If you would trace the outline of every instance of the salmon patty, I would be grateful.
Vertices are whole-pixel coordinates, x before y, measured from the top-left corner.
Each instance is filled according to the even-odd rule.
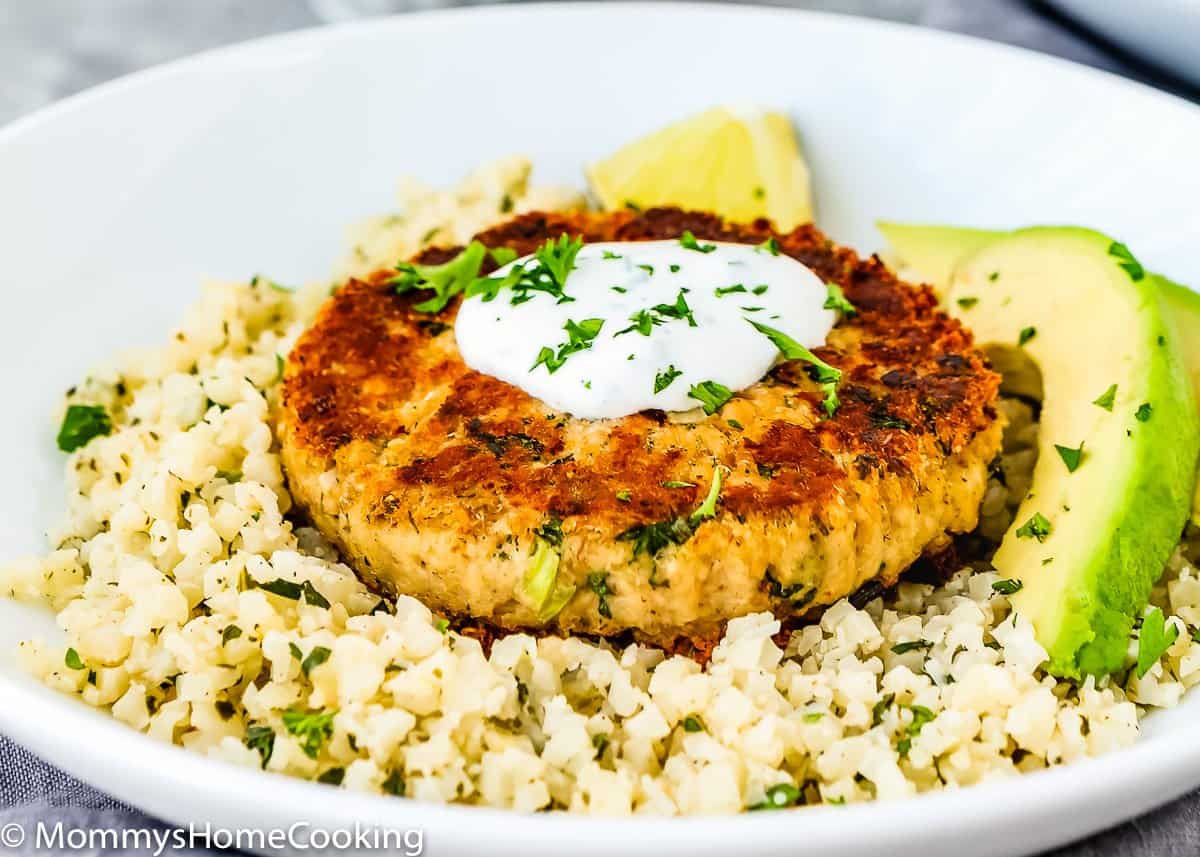
[[[716,640],[729,619],[761,610],[792,618],[851,594],[871,580],[890,586],[921,554],[944,547],[952,534],[973,530],[1001,430],[995,407],[999,381],[963,326],[940,311],[930,289],[901,283],[880,261],[837,246],[811,225],[774,235],[767,220],[739,226],[705,213],[655,208],[644,213],[526,214],[477,236],[484,245],[529,255],[546,240],[566,234],[591,242],[675,239],[688,230],[700,239],[757,244],[776,237],[780,250],[840,287],[858,312],[839,321],[816,355],[842,371],[839,409],[826,416],[822,388],[802,362],[783,362],[711,415],[682,420],[657,411],[591,422],[556,411],[512,385],[469,369],[459,355],[453,331],[460,298],[433,315],[414,308],[431,292],[396,293],[393,270],[346,283],[327,303],[288,357],[279,422],[283,459],[294,499],[367,582],[393,593],[413,595],[447,616],[484,620],[504,629],[539,629],[603,635],[632,631],[638,639],[665,645]],[[524,575],[534,562],[557,564],[557,589],[567,601],[554,616],[542,614],[522,596]],[[435,264],[453,258],[461,248],[435,248],[415,260]],[[728,473],[713,505],[699,516],[719,468]]]

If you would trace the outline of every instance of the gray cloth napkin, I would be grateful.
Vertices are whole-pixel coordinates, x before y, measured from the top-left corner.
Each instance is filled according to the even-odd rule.
[[[385,0],[207,0],[202,4],[183,0],[38,0],[0,0],[0,113],[0,122],[113,76],[213,46],[322,22],[336,8],[338,17],[390,6]],[[781,5],[873,16],[960,32],[1027,47],[1120,73],[1200,101],[1200,92],[1168,79],[1084,34],[1040,4],[1009,0],[786,0]],[[0,734],[0,831],[14,822],[26,830],[28,841],[16,849],[0,843],[0,852],[20,855],[55,853],[33,850],[33,833],[38,822],[52,827],[61,821],[65,829],[165,829],[161,823],[54,768]],[[1200,851],[1200,797],[1192,795],[1144,817],[1056,852],[1057,857],[1151,857],[1195,857]],[[108,850],[75,852],[79,854],[146,855],[147,850]],[[409,8],[442,5],[435,0],[407,0]],[[167,848],[165,855],[181,855],[185,852]],[[213,852],[192,850],[189,857]]]

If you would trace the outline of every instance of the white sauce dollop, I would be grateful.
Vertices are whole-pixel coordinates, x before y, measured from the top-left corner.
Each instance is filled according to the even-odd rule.
[[[553,408],[586,419],[618,418],[648,409],[687,411],[702,406],[688,391],[695,385],[711,380],[737,393],[760,381],[780,357],[778,347],[747,320],[777,329],[810,349],[823,344],[838,315],[825,307],[827,287],[810,269],[790,257],[750,245],[700,241],[700,246],[716,246],[707,253],[670,241],[584,244],[563,289],[573,301],[559,302],[553,295],[535,292],[533,299],[512,305],[513,291],[503,290],[490,302],[476,296],[462,302],[455,328],[458,347],[468,367],[513,384]],[[567,321],[581,322],[599,318],[603,323],[587,348],[570,353],[554,372],[535,364],[544,346],[557,352],[568,340]],[[695,323],[653,311],[656,305],[676,306],[681,293]],[[630,328],[640,310],[657,319],[648,336]],[[680,373],[657,393],[656,378]],[[745,291],[717,292],[741,285]],[[511,266],[504,266],[494,276],[503,276]]]

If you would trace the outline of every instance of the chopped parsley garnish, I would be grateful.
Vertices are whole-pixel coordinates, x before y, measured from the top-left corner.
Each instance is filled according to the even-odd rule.
[[[677,320],[687,320],[689,327],[696,327],[697,323],[694,318],[692,311],[687,302],[685,294],[686,290],[680,289],[674,304],[657,304],[651,310],[663,318]]]
[[[1168,626],[1161,608],[1155,607],[1144,617],[1139,634],[1136,673],[1139,679],[1147,673],[1177,639],[1179,633],[1178,626],[1172,623]]]
[[[1007,596],[1015,594],[1023,588],[1023,582],[1019,579],[1002,579],[993,582],[991,588],[999,594]]]
[[[1024,328],[1019,332],[1018,339],[1018,346],[1022,346],[1024,345],[1036,336],[1037,331],[1035,327],[1030,326]]]
[[[823,719],[825,713],[821,711],[813,711],[811,712],[807,712],[802,715],[803,722],[810,724],[816,723]]]
[[[679,240],[681,246],[687,249],[707,254],[717,250],[716,245],[712,244],[700,244],[694,235],[690,230],[685,230]]]
[[[564,326],[569,341],[559,346],[557,352],[548,347],[542,347],[529,371],[534,371],[539,366],[544,364],[550,374],[556,372],[565,362],[570,355],[591,348],[594,340],[603,326],[605,320],[598,318],[591,318],[577,322],[569,319]]]
[[[824,408],[827,416],[832,417],[836,412],[840,404],[837,394],[837,387],[841,379],[841,371],[815,356],[811,351],[783,332],[749,319],[745,319],[757,330],[767,336],[787,360],[802,360],[814,367],[816,381],[820,384],[825,395]]]
[[[753,198],[757,200],[761,200],[765,198],[766,194],[766,189],[760,186],[758,186],[753,189],[752,194]]]
[[[695,487],[695,483],[679,480],[668,480],[661,483],[662,487],[670,489],[690,488]]]
[[[872,726],[878,726],[882,721],[884,715],[894,702],[895,698],[895,693],[887,693],[878,700],[873,707],[872,712]]]
[[[690,715],[685,717],[682,723],[685,732],[692,733],[699,732],[705,730],[699,717],[695,715]]]
[[[1033,513],[1035,514],[1017,529],[1016,534],[1018,538],[1034,538],[1039,542],[1044,542],[1047,536],[1051,533],[1052,527],[1051,522],[1040,513]]]
[[[831,282],[826,282],[827,296],[822,308],[840,312],[845,316],[849,317],[856,314],[856,309],[847,299],[842,288],[838,285]]]
[[[609,745],[610,741],[609,737],[601,732],[591,737],[592,745],[596,752],[594,758],[597,760],[601,758]]]
[[[396,796],[403,796],[405,793],[406,785],[402,774],[398,769],[393,771],[382,784],[381,789],[387,793]]]
[[[752,293],[757,296],[760,296],[764,294],[768,291],[769,287],[767,284],[761,284],[756,286],[752,289]]]
[[[618,535],[617,540],[634,542],[633,554],[635,558],[643,552],[653,557],[670,544],[683,544],[692,534],[692,529],[685,518],[679,517],[673,519],[635,526],[628,529]]]
[[[657,394],[669,387],[676,379],[682,375],[681,371],[676,369],[673,364],[662,371],[656,374],[654,382],[654,393]]]
[[[958,306],[964,309],[969,309],[977,304],[979,300],[977,297],[960,297],[956,302]]]
[[[648,276],[653,276],[654,272],[653,266],[648,264],[640,264],[636,266],[646,272]]]
[[[643,553],[654,556],[670,544],[683,544],[692,536],[696,528],[704,521],[715,516],[717,504],[724,479],[729,469],[719,464],[714,471],[713,480],[704,502],[688,517],[679,517],[632,527],[617,536],[617,541],[634,541],[634,558]]]
[[[335,786],[340,786],[344,780],[345,774],[345,769],[341,767],[331,767],[320,774],[317,778],[317,782]]]
[[[1106,410],[1111,412],[1113,409],[1115,398],[1118,388],[1118,384],[1112,384],[1106,391],[1093,401],[1094,404]]]
[[[259,725],[248,725],[243,741],[246,747],[259,753],[262,760],[262,766],[264,770],[272,755],[275,738],[275,733],[269,726]]]
[[[546,241],[534,254],[535,258],[559,287],[564,287],[569,273],[575,266],[575,260],[583,245],[583,237],[571,238],[565,234],[561,234],[556,241],[552,240]]]
[[[465,288],[465,298],[480,296],[485,302],[493,300],[503,290],[510,289],[513,293],[510,303],[515,306],[531,300],[540,292],[555,298],[557,303],[571,302],[575,299],[565,294],[566,278],[575,266],[575,260],[583,244],[582,238],[572,239],[564,234],[555,239],[549,239],[536,250],[532,260],[514,266],[502,277],[473,278]]]
[[[71,452],[85,445],[94,437],[107,435],[111,433],[113,426],[111,419],[103,406],[95,405],[82,405],[72,404],[67,409],[56,440],[59,449],[64,452]]]
[[[618,501],[626,503],[631,502],[632,492],[628,489],[624,489],[617,491],[615,495]]]
[[[298,661],[302,661],[303,657],[302,651],[296,643],[289,641],[288,645],[290,654],[292,658]]]
[[[448,632],[450,626],[450,622],[447,618],[442,618],[437,620],[434,624],[435,629],[440,633],[444,635]]]
[[[400,296],[414,290],[427,290],[435,292],[432,297],[413,305],[413,309],[420,312],[437,313],[444,309],[455,296],[464,291],[476,280],[488,249],[479,241],[473,241],[453,259],[438,265],[418,265],[406,262],[396,266],[398,275],[388,282]]]
[[[290,734],[300,739],[302,751],[310,758],[316,759],[321,747],[332,735],[334,718],[337,711],[325,712],[307,712],[290,709],[282,713],[282,720],[285,727]]]
[[[776,810],[785,809],[796,806],[801,798],[801,791],[794,786],[786,783],[781,783],[768,788],[765,792],[764,800],[749,807],[749,811]]]
[[[78,671],[86,668],[77,651],[73,648],[68,648],[65,653],[64,660],[65,665],[70,669]]]
[[[489,254],[498,266],[503,266],[515,261],[518,256],[517,252],[511,248],[503,246],[489,249]]]
[[[713,479],[708,493],[703,503],[692,514],[689,519],[689,523],[694,527],[703,521],[714,517],[716,512],[716,506],[725,477],[729,471],[723,465],[718,465],[714,470]]]
[[[301,668],[302,672],[306,677],[310,675],[311,671],[322,664],[326,662],[332,653],[329,648],[322,646],[315,646],[303,660],[301,664]]]
[[[241,628],[234,624],[230,624],[223,629],[221,636],[222,644],[226,644],[232,640],[236,639],[242,636],[243,633]]]
[[[681,266],[677,264],[670,264],[669,269],[671,273],[677,273],[681,270]]]
[[[624,257],[620,255],[607,250],[604,250],[602,258],[605,260],[618,260]]]
[[[1152,404],[1148,403],[1142,403],[1135,412],[1135,418],[1140,422],[1148,422],[1152,414]]]
[[[686,320],[691,328],[697,326],[693,313],[686,299],[687,289],[680,289],[673,304],[659,304],[649,309],[642,309],[630,315],[629,319],[632,324],[616,333],[614,337],[635,331],[644,336],[650,336],[653,327],[663,324],[669,320]]]
[[[1084,443],[1082,441],[1077,448],[1071,448],[1056,444],[1054,446],[1059,455],[1069,472],[1073,473],[1077,470],[1081,463],[1083,456]]]
[[[587,579],[588,588],[598,597],[598,612],[602,617],[612,619],[611,607],[608,598],[614,594],[607,582],[608,574],[601,572],[588,574]]]
[[[761,306],[741,306],[740,309],[745,312],[757,312],[761,311],[765,308]]]
[[[714,294],[718,297],[736,293],[746,293],[747,291],[746,287],[742,284],[736,284],[726,287],[719,287],[714,290]]]
[[[1145,275],[1144,269],[1125,244],[1113,241],[1108,248],[1108,254],[1118,260],[1118,264],[1130,277],[1135,282],[1143,279]]]
[[[780,255],[780,246],[776,237],[772,236],[754,248],[760,252],[767,252],[774,256]]]
[[[994,282],[999,279],[1000,274],[998,271],[992,271],[988,276],[989,282]]]
[[[921,639],[917,640],[902,642],[895,645],[890,650],[896,654],[904,654],[911,651],[920,650],[927,650],[933,647],[932,642]]]
[[[564,538],[561,519],[556,516],[552,515],[546,518],[542,525],[534,530],[535,535],[552,545],[558,547],[562,545]]]
[[[707,380],[692,386],[689,390],[688,396],[700,402],[706,415],[711,415],[732,398],[733,392],[727,387],[715,381]]]
[[[731,427],[737,430],[744,430],[743,424],[739,421],[735,419],[728,419],[727,424]]]
[[[310,581],[297,582],[279,578],[266,582],[254,582],[254,586],[258,588],[287,599],[299,601],[302,596],[307,604],[324,608],[330,608],[330,603],[315,588]]]
[[[282,381],[284,377],[285,365],[285,361],[283,357],[277,353],[275,356],[276,366],[276,375],[272,382],[273,383],[278,383]]]
[[[627,293],[628,290],[624,287],[620,286],[612,286],[611,290],[618,293],[623,294]]]
[[[614,336],[619,336],[629,332],[635,331],[644,336],[649,336],[654,326],[662,324],[663,320],[653,315],[651,311],[642,309],[632,314],[629,318],[633,323],[629,326],[617,332]]]

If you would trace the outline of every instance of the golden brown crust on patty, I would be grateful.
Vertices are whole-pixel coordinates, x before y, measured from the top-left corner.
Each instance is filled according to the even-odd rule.
[[[470,370],[458,355],[452,328],[459,303],[431,316],[411,308],[428,294],[397,295],[386,285],[390,272],[348,282],[326,306],[288,358],[281,421],[285,458],[296,498],[366,577],[425,598],[447,612],[481,616],[506,627],[537,624],[512,592],[528,559],[535,529],[551,517],[563,520],[561,577],[580,589],[558,619],[560,629],[605,633],[632,628],[653,639],[713,634],[727,618],[760,608],[788,614],[804,603],[830,603],[877,575],[889,583],[931,543],[944,543],[946,533],[970,528],[1000,435],[993,408],[998,382],[962,325],[938,310],[932,291],[900,283],[877,258],[861,259],[807,225],[778,238],[780,249],[842,287],[858,314],[839,323],[817,355],[843,371],[839,410],[829,419],[821,411],[822,393],[801,362],[784,363],[711,416],[683,426],[656,411],[592,423],[556,412],[509,384]],[[568,232],[590,242],[668,239],[689,230],[702,239],[758,244],[773,236],[767,221],[738,226],[702,213],[656,208],[644,213],[525,215],[477,236],[488,247],[506,246],[525,256],[550,237]],[[717,517],[652,558],[621,537],[634,529],[688,515],[702,501],[717,463],[731,468]],[[613,576],[612,619],[600,616],[586,576],[600,572]],[[418,261],[441,262],[458,252],[452,248],[427,250]],[[691,482],[694,488],[667,488],[668,482]]]

